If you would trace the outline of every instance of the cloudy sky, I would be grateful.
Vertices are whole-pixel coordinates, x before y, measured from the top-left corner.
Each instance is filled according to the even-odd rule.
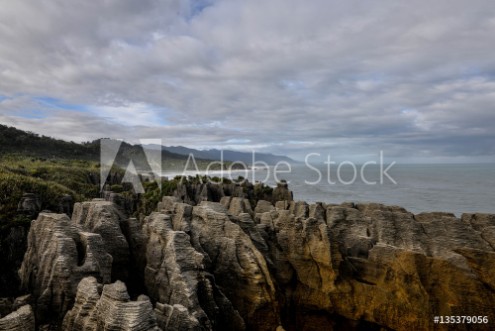
[[[183,145],[196,148],[226,148],[279,153],[302,159],[307,152],[330,153],[338,158],[363,159],[380,151],[397,160],[435,162],[495,161],[495,6],[492,0],[381,1],[287,0],[201,0],[197,1],[119,0],[92,1],[82,0],[3,0],[0,6],[0,123],[68,140],[85,141],[101,137],[122,138],[133,141],[142,138],[162,138],[165,145]]]

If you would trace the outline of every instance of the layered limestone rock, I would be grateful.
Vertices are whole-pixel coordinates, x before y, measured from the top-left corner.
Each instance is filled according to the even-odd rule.
[[[230,180],[217,182],[208,181],[206,180],[190,181],[185,180],[178,184],[176,189],[173,193],[173,196],[181,201],[194,206],[199,204],[203,201],[220,202],[223,197],[243,198],[250,200],[255,203],[259,200],[269,200],[274,203],[279,200],[292,200],[292,192],[289,190],[286,182],[278,183],[277,187],[273,189],[263,183],[258,182],[254,184],[245,179],[240,180],[237,182],[231,182]]]
[[[495,320],[495,215],[465,213],[460,219],[449,213],[424,213],[415,215],[400,207],[377,204],[328,204],[286,200],[275,203],[261,200],[254,206],[246,196],[218,197],[219,202],[196,201],[194,207],[176,196],[163,198],[156,211],[140,222],[135,219],[126,219],[111,202],[95,201],[76,205],[71,223],[66,215],[41,213],[31,226],[28,247],[20,273],[23,286],[30,293],[39,326],[64,317],[63,330],[259,330],[434,330],[433,316],[487,316],[490,322]],[[107,285],[113,277],[130,274],[136,276],[125,285],[120,281]],[[492,324],[476,324],[476,330],[490,330]],[[142,284],[141,288],[134,286],[131,301],[128,291],[132,282]],[[285,185],[280,185],[278,193],[290,197]],[[468,330],[471,324],[457,324],[455,330]],[[111,267],[112,255],[120,267]],[[30,300],[21,299],[18,306]]]
[[[103,282],[110,282],[112,257],[106,252],[103,241],[100,235],[83,231],[74,225],[65,214],[41,213],[36,220],[32,222],[28,237],[28,247],[19,274],[23,290],[30,292],[33,297],[33,302],[38,324],[57,322],[73,304],[78,283],[83,278],[87,276],[94,276]]]
[[[112,280],[119,280],[124,281],[128,279],[128,269],[130,258],[129,244],[122,231],[122,227],[127,223],[126,217],[113,202],[100,199],[95,199],[92,201],[75,204],[72,218],[72,222],[77,225],[82,227],[85,231],[101,235],[106,251],[113,257],[112,266]]]
[[[145,286],[152,299],[156,302],[156,311],[159,324],[164,330],[244,330],[244,323],[238,312],[233,308],[230,302],[217,287],[211,274],[205,270],[204,261],[204,255],[193,248],[189,236],[184,230],[190,231],[191,206],[180,203],[167,207],[176,211],[174,217],[163,213],[154,213],[145,219],[143,225],[143,232],[147,240],[146,249]]]
[[[157,331],[162,330],[157,325],[153,310],[153,307],[148,297],[143,295],[138,297],[137,301],[131,301],[126,287],[124,283],[120,281],[110,284],[104,285],[98,284],[94,277],[86,277],[78,285],[76,301],[74,306],[65,316],[62,326],[62,330],[96,330],[149,331],[147,330]]]
[[[277,187],[274,189],[272,198],[274,202],[279,201],[289,201],[293,200],[293,194],[288,188],[288,184],[285,181],[277,183]]]
[[[193,208],[174,197],[166,197],[159,206],[161,212],[151,216],[148,221],[156,231],[161,227],[163,243],[155,246],[168,248],[160,253],[160,261],[166,261],[166,252],[175,252],[166,264],[168,269],[174,268],[185,279],[180,282],[167,281],[171,289],[177,284],[188,284],[181,288],[180,293],[196,293],[198,275],[192,269],[210,272],[215,278],[215,282],[242,317],[249,329],[273,329],[281,324],[287,330],[378,329],[382,327],[399,330],[427,330],[434,327],[432,316],[439,315],[482,314],[493,319],[495,309],[491,303],[495,302],[493,233],[495,228],[494,215],[470,214],[458,219],[448,213],[427,213],[415,215],[400,207],[366,204],[345,203],[340,205],[313,204],[291,201],[280,201],[274,206],[266,201],[260,201],[253,212],[243,197],[222,197],[221,203],[203,202]],[[201,314],[196,303],[186,304],[190,298],[166,302],[165,297],[175,298],[170,288],[160,300],[160,316],[170,316],[183,322]],[[177,246],[191,257],[187,262],[177,255]],[[151,274],[157,275],[157,268]]]
[[[256,205],[254,212],[257,214],[259,214],[272,211],[276,209],[275,208],[271,202],[264,200],[259,200]]]
[[[245,195],[242,187],[233,183],[231,184],[207,182],[203,182],[193,183],[185,182],[179,184],[174,192],[174,196],[184,202],[193,205],[199,204],[202,201],[220,201],[221,198],[225,196],[237,196],[242,197]]]
[[[196,319],[203,328],[218,330],[236,330],[245,329],[272,330],[280,325],[275,286],[260,248],[267,250],[267,246],[256,225],[247,211],[252,211],[248,201],[238,197],[222,197],[223,204],[204,201],[198,206],[192,207],[173,197],[164,197],[158,208],[161,213],[154,213],[144,220],[143,230],[148,238],[147,252],[146,281],[148,291],[151,297],[157,301],[157,308],[165,315],[174,313],[183,318],[172,317],[182,322]]]
[[[24,305],[15,311],[4,317],[0,319],[0,331],[35,331],[35,321],[34,314],[32,308],[28,305]]]
[[[493,276],[495,253],[487,240],[482,238],[483,229],[491,230],[494,225],[493,218],[478,216],[463,216],[462,221],[450,214],[440,213],[429,213],[414,215],[399,207],[389,207],[377,204],[345,204],[337,206],[317,204],[309,206],[303,203],[292,203],[285,209],[264,213],[260,221],[267,225],[267,235],[272,238],[269,242],[274,273],[283,289],[285,299],[291,302],[292,307],[284,324],[287,330],[314,329],[325,329],[322,325],[326,324],[330,330],[341,317],[349,320],[345,327],[371,327],[377,325],[397,330],[426,330],[434,328],[432,315],[470,315],[495,316],[495,286]],[[480,325],[480,329],[490,330],[489,325]]]
[[[251,207],[251,205],[248,199],[240,197],[234,197],[226,196],[221,199],[220,202],[228,211],[230,213],[237,216],[242,213],[247,213],[251,215],[255,214],[254,213]]]
[[[204,254],[206,268],[212,272],[217,282],[234,306],[240,313],[249,329],[266,330],[273,330],[280,325],[278,306],[276,298],[276,289],[265,259],[262,254],[253,243],[249,235],[244,232],[242,228],[231,219],[225,207],[219,203],[203,202],[198,206],[193,208],[191,223],[191,237],[192,243],[196,250]]]

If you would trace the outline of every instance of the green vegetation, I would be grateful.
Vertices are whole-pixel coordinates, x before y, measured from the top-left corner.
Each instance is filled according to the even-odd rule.
[[[143,216],[149,215],[152,211],[156,210],[156,207],[158,203],[162,198],[164,196],[172,195],[177,188],[180,181],[180,176],[170,180],[163,179],[161,183],[161,191],[156,181],[146,182],[143,185],[145,193],[141,195],[139,201],[138,205],[138,209],[135,215],[136,216],[142,215]]]
[[[96,162],[81,160],[69,160],[33,158],[16,156],[8,156],[0,159],[0,224],[4,226],[11,221],[27,220],[17,213],[17,206],[22,197],[23,193],[29,192],[37,195],[41,203],[41,208],[50,210],[58,211],[58,204],[62,196],[66,194],[71,195],[75,201],[81,201],[99,196],[99,166]]]

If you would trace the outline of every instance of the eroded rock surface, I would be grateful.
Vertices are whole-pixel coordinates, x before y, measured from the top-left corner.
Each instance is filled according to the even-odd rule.
[[[106,250],[112,257],[112,280],[119,280],[124,281],[128,279],[130,254],[128,241],[122,232],[122,226],[126,223],[126,218],[114,202],[97,199],[91,201],[75,204],[72,218],[72,222],[88,232],[99,234],[103,240]]]
[[[233,305],[243,316],[248,328],[255,328],[259,330],[273,330],[280,324],[276,296],[276,290],[265,259],[251,239],[235,221],[235,217],[231,220],[224,206],[218,203],[204,202],[194,208],[191,221],[191,239],[194,247],[205,255],[205,265],[212,273],[225,294],[231,301]]]
[[[82,279],[78,286],[77,295],[74,307],[65,316],[62,327],[63,330],[91,330],[156,331],[162,330],[157,325],[152,305],[148,297],[143,295],[138,297],[136,301],[131,301],[126,287],[124,283],[120,281],[106,285],[98,284],[94,277],[89,277]]]
[[[326,206],[291,203],[288,209],[263,214],[261,221],[267,224],[271,256],[274,266],[274,271],[286,297],[293,305],[292,321],[286,321],[286,330],[312,329],[337,315],[353,321],[361,321],[397,330],[426,330],[434,328],[432,316],[441,315],[470,315],[495,316],[495,288],[493,268],[495,253],[484,236],[490,239],[489,230],[494,226],[493,219],[485,216],[464,215],[461,221],[451,214],[439,213],[426,213],[415,216],[402,208],[374,204]],[[490,330],[490,325],[481,325],[480,329]],[[457,325],[458,330],[468,326]]]
[[[259,200],[269,200],[273,203],[279,200],[292,200],[293,195],[286,182],[280,182],[274,190],[263,183],[258,182],[253,184],[246,179],[241,180],[232,182],[230,180],[222,182],[203,181],[195,182],[191,182],[185,181],[180,183],[172,195],[182,202],[192,205],[198,205],[203,201],[220,202],[223,197],[228,197],[248,199],[254,203]]]
[[[201,193],[194,206],[177,196],[163,198],[155,211],[141,222],[123,217],[112,202],[98,201],[75,205],[72,223],[65,215],[43,214],[31,226],[28,248],[20,273],[23,284],[32,294],[33,307],[42,325],[46,319],[65,316],[63,327],[67,330],[242,330],[434,330],[433,316],[446,315],[488,316],[489,321],[495,321],[495,215],[465,214],[460,219],[449,213],[424,213],[415,215],[400,207],[375,204],[328,204],[286,200],[275,203],[261,200],[254,207],[245,196],[224,196],[215,202],[200,200],[209,195]],[[135,278],[126,277],[128,283],[141,281],[142,287],[130,299],[126,285],[120,281],[107,285],[114,275],[136,274]],[[286,185],[281,185],[277,194],[290,198]],[[476,330],[491,330],[493,324],[477,324]],[[469,324],[450,325],[454,330],[468,330]]]
[[[143,231],[147,240],[146,250],[145,285],[151,298],[157,303],[156,311],[160,326],[167,330],[244,330],[244,322],[238,313],[216,285],[213,276],[205,270],[204,255],[193,248],[189,235],[185,231],[190,232],[190,223],[192,208],[188,208],[182,203],[169,206],[177,212],[173,217],[164,213],[153,213],[144,220]]]
[[[66,214],[41,213],[36,220],[32,222],[28,237],[28,247],[19,273],[23,289],[31,293],[33,297],[37,320],[38,324],[51,323],[57,323],[72,306],[79,281],[86,276],[94,276],[103,282],[110,282],[112,257],[106,252],[103,241],[100,235],[83,231],[72,223]]]

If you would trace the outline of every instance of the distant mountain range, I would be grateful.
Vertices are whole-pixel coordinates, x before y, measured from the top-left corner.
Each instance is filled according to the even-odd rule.
[[[0,124],[0,153],[3,155],[18,155],[49,158],[72,159],[99,161],[100,157],[100,139],[89,142],[81,143],[70,142],[18,129]],[[133,145],[123,142],[120,148],[122,156],[122,161],[142,152],[142,147],[138,145]],[[187,156],[176,154],[163,150],[162,157],[173,160],[186,160]]]
[[[168,147],[164,146],[163,149],[172,153],[186,156],[193,154],[195,158],[203,159],[218,160],[222,159],[222,151],[223,153],[223,161],[235,161],[242,162],[250,166],[253,162],[253,154],[249,152],[243,152],[228,150],[208,149],[210,150],[198,150],[180,146],[174,146]],[[270,165],[273,165],[281,161],[285,161],[291,163],[295,163],[296,161],[286,156],[275,155],[268,153],[255,153],[254,155],[255,161],[260,161],[265,162]]]
[[[0,155],[4,156],[9,155],[49,158],[86,160],[99,162],[100,158],[100,139],[91,142],[81,143],[70,142],[21,130],[0,124]],[[120,147],[120,151],[115,161],[117,165],[126,166],[131,158],[135,162],[136,168],[145,168],[146,159],[142,148],[161,149],[164,169],[182,168],[192,153],[200,168],[204,168],[208,162],[222,159],[222,151],[217,149],[203,150],[198,150],[180,146],[169,147],[156,145],[133,145],[123,142]],[[223,150],[223,161],[228,162],[239,161],[251,166],[253,155],[250,153],[227,150]],[[270,165],[275,164],[280,161],[297,162],[288,157],[265,153],[255,153],[255,160],[265,162]]]
[[[14,156],[23,157],[31,157],[47,159],[82,160],[100,162],[100,139],[89,142],[81,143],[69,142],[7,126],[0,124],[0,157]],[[142,146],[129,144],[125,142],[122,142],[115,160],[115,164],[125,168],[129,163],[132,160],[136,168],[141,171],[145,171],[149,170],[147,159]],[[175,154],[166,150],[162,150],[163,169],[174,170],[178,170],[183,169],[188,157],[180,154]],[[207,163],[211,162],[211,160],[205,160],[198,157],[196,160],[199,168],[205,168]]]

